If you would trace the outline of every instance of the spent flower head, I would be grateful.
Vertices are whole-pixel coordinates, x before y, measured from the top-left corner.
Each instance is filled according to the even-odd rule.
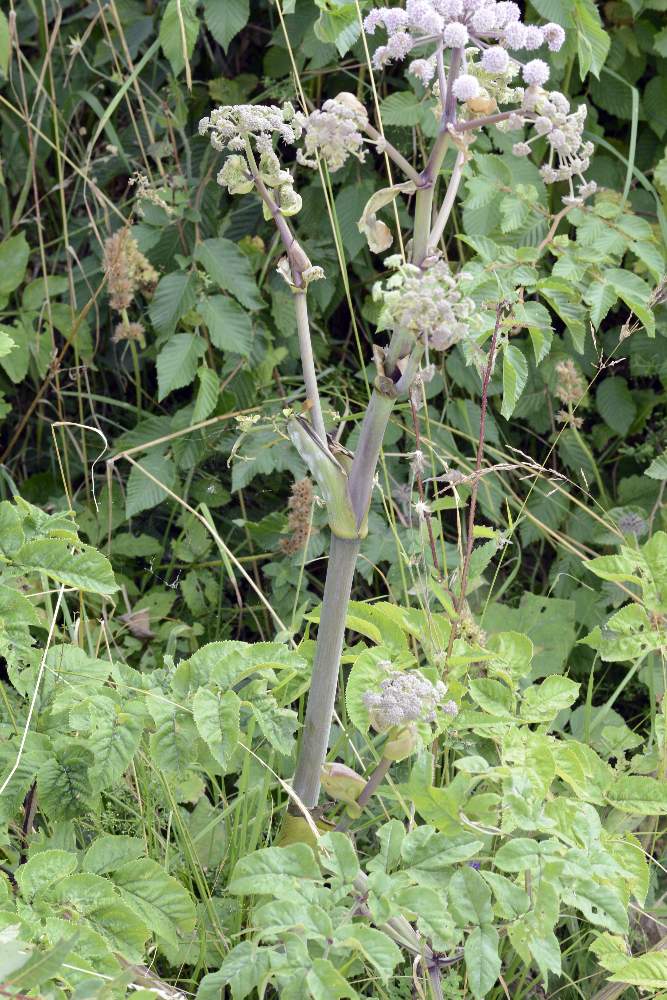
[[[572,359],[568,359],[558,363],[555,368],[556,380],[555,394],[559,400],[568,406],[576,405],[580,403],[586,392],[586,385],[583,378]]]
[[[107,276],[109,299],[112,309],[119,311],[126,310],[132,303],[136,292],[141,289],[151,291],[159,279],[157,272],[139,249],[137,242],[132,236],[129,229],[123,227],[105,240],[103,252],[103,265]]]

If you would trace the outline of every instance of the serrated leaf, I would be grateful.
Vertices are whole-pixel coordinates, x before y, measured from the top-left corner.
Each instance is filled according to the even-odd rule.
[[[94,699],[90,709],[92,729],[87,745],[93,752],[96,763],[90,773],[97,789],[103,790],[120,779],[132,760],[140,742],[143,731],[143,724],[141,716],[127,711],[109,699]]]
[[[617,300],[617,293],[610,285],[603,281],[593,283],[587,292],[585,298],[591,310],[591,321],[596,331],[601,323]]]
[[[103,874],[113,871],[129,861],[138,858],[145,850],[144,842],[140,838],[128,836],[107,834],[96,838],[85,853],[83,860],[83,868],[88,872],[96,874]]]
[[[170,63],[174,75],[178,76],[182,71],[192,55],[199,31],[199,21],[196,13],[197,5],[196,0],[168,0],[161,20],[159,32],[159,40],[163,51]],[[231,1],[225,0],[225,6]]]
[[[168,394],[177,389],[188,385],[194,380],[197,370],[199,360],[207,350],[203,338],[191,333],[174,334],[167,342],[158,355],[156,364],[158,380],[158,401],[162,401]]]
[[[406,127],[414,127],[419,123],[421,112],[420,102],[412,91],[399,91],[390,95],[382,101],[380,108],[383,124]]]
[[[153,325],[158,333],[168,336],[173,334],[181,317],[195,306],[195,282],[192,273],[174,272],[162,277],[155,290],[149,309],[149,316]]]
[[[111,877],[126,903],[155,934],[176,944],[178,932],[186,933],[193,930],[195,923],[195,907],[191,895],[176,878],[167,874],[158,863],[147,857],[127,863],[114,871]]]
[[[232,352],[247,357],[251,354],[253,335],[253,321],[247,311],[232,298],[220,295],[212,295],[200,301],[198,305],[198,311],[207,327],[212,344],[220,350]]]
[[[591,0],[574,0],[572,14],[577,30],[576,35],[580,74],[582,81],[590,71],[597,78],[608,54],[611,42],[610,37],[602,26],[601,16],[595,3]]]
[[[503,350],[503,400],[501,410],[502,417],[509,419],[527,382],[528,376],[528,364],[524,355],[520,349],[514,345],[508,343]]]
[[[563,676],[557,675],[550,675],[540,685],[533,685],[524,691],[521,709],[521,717],[530,722],[548,722],[555,718],[558,713],[573,704],[577,698],[580,685]]]
[[[463,926],[470,924],[478,926],[490,923],[493,919],[493,911],[491,903],[491,893],[478,871],[469,867],[463,867],[453,875],[448,888],[448,895],[451,911],[456,921]]]
[[[77,858],[75,853],[62,850],[47,850],[39,853],[20,866],[16,871],[16,880],[23,896],[26,901],[30,900],[39,892],[45,891],[63,879],[71,875],[77,869]]]
[[[211,369],[207,367],[200,367],[197,373],[197,377],[199,382],[193,414],[193,423],[197,423],[206,419],[213,411],[217,404],[219,393],[219,379],[216,373]]]
[[[321,881],[322,875],[311,848],[302,842],[284,848],[278,847],[263,848],[239,860],[233,870],[230,883],[226,888],[229,893],[243,895],[267,894],[273,895],[280,879],[288,878],[290,886],[294,884],[294,880],[308,880]]]
[[[608,802],[620,811],[634,815],[653,816],[659,816],[667,814],[667,783],[650,777],[627,775],[619,775],[614,781],[607,792]]]
[[[637,410],[635,402],[626,382],[622,377],[615,376],[606,379],[599,385],[596,395],[596,403],[598,411],[607,425],[620,436],[625,436],[634,422]]]
[[[151,452],[139,460],[137,466],[133,465],[127,482],[126,503],[126,517],[130,518],[145,510],[153,507],[169,496],[165,490],[140,470],[144,469],[171,490],[176,484],[176,473],[174,463],[166,456],[157,452]]]
[[[263,305],[249,260],[233,242],[224,238],[211,238],[198,244],[194,256],[196,261],[201,264],[206,272],[223,290],[228,291],[243,305],[250,310],[260,310]]]
[[[37,775],[37,789],[41,806],[52,819],[70,819],[81,815],[91,807],[93,795],[89,774],[94,759],[92,753],[82,746],[73,745],[58,751],[52,759],[43,764]]]
[[[193,700],[193,716],[200,736],[204,739],[215,758],[226,771],[233,753],[238,743],[239,731],[240,700],[235,692],[230,690],[223,693],[206,688],[200,688],[196,693]]]
[[[650,338],[655,336],[655,318],[649,304],[651,289],[640,277],[632,272],[619,268],[605,270],[603,276],[605,281],[611,285],[618,296],[636,316],[644,326]]]
[[[111,565],[106,557],[92,547],[80,543],[75,547],[60,539],[50,538],[37,538],[24,544],[15,555],[16,562],[25,567],[26,571],[43,573],[59,583],[82,590],[103,595],[111,594],[118,590]]]
[[[248,22],[250,13],[249,0],[208,0],[204,0],[204,18],[207,28],[225,52],[232,41]]]
[[[667,479],[667,453],[664,453],[656,457],[644,471],[644,475],[654,479],[663,481]]]

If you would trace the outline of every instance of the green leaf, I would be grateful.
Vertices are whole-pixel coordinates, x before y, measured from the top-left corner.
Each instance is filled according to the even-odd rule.
[[[667,479],[667,453],[662,454],[657,456],[644,471],[644,475],[654,479],[663,481]]]
[[[470,681],[469,692],[473,700],[485,711],[499,718],[514,718],[512,693],[506,685],[492,678],[478,678]]]
[[[476,926],[491,923],[493,919],[493,910],[491,904],[491,894],[489,889],[478,871],[470,867],[463,867],[453,875],[448,888],[448,895],[451,911],[454,918],[461,927],[471,924]]]
[[[37,950],[17,969],[13,971],[8,975],[3,975],[3,987],[23,991],[31,991],[37,989],[57,975],[76,944],[77,934],[73,933],[69,938],[59,940],[53,947]]]
[[[167,874],[162,866],[148,858],[142,858],[125,864],[113,872],[112,879],[127,904],[154,933],[168,941],[177,943],[177,935],[179,931],[186,933],[193,930],[195,925],[195,906],[190,894],[176,878]]]
[[[201,265],[212,280],[218,284],[220,288],[231,293],[242,305],[251,310],[261,309],[263,305],[249,260],[233,242],[224,238],[211,238],[198,244],[194,256],[196,261]]]
[[[419,123],[421,112],[421,105],[415,94],[410,90],[393,93],[383,100],[380,107],[382,121],[384,125],[390,125],[408,127],[414,127]]]
[[[528,366],[525,356],[517,346],[508,343],[503,350],[503,400],[501,410],[502,417],[509,419],[527,382],[528,374]]]
[[[204,420],[212,413],[216,406],[218,401],[220,381],[215,371],[205,366],[199,368],[197,375],[199,383],[192,420],[194,424]]]
[[[213,295],[199,301],[197,309],[208,330],[211,341],[217,349],[248,357],[252,351],[253,333],[253,321],[247,311],[232,298],[220,295]]]
[[[60,539],[50,538],[37,538],[24,544],[15,555],[15,561],[29,572],[44,573],[50,578],[67,586],[97,594],[106,595],[113,593],[119,589],[114,577],[113,571],[108,559],[91,546],[80,543],[75,547]]]
[[[662,991],[667,989],[667,953],[663,951],[655,951],[631,958],[618,968],[609,978],[612,982],[626,983],[638,987],[642,990],[657,990]]]
[[[305,879],[319,881],[322,876],[311,849],[307,844],[297,843],[284,848],[272,847],[261,849],[240,859],[234,867],[227,891],[233,894],[244,895],[266,894],[273,895],[279,880],[287,877],[292,885],[295,880]]]
[[[38,893],[47,891],[51,887],[72,874],[77,869],[77,859],[76,854],[62,850],[48,850],[38,853],[16,869],[16,879],[22,895],[26,901],[30,900]]]
[[[597,409],[607,425],[620,436],[625,436],[634,422],[637,411],[635,402],[625,379],[616,376],[606,379],[599,385],[596,395],[596,401]]]
[[[174,75],[178,76],[182,71],[192,55],[199,31],[199,21],[196,13],[197,5],[196,0],[168,0],[160,25],[159,34],[159,40],[163,51],[170,63]],[[226,7],[229,0],[225,0]]]
[[[157,285],[149,309],[149,316],[152,323],[157,332],[166,336],[173,334],[181,317],[191,310],[196,304],[195,293],[195,278],[191,273],[173,272],[162,277]]]
[[[121,778],[132,760],[140,742],[144,727],[141,715],[131,713],[108,698],[97,698],[88,703],[92,729],[87,745],[94,754],[96,763],[91,770],[91,777],[97,789],[102,790],[109,787]]]
[[[618,296],[635,315],[645,327],[649,337],[655,336],[655,318],[649,304],[651,296],[651,289],[640,277],[632,272],[618,268],[612,268],[605,271],[603,275],[605,281],[611,285]]]
[[[11,51],[9,26],[7,18],[4,12],[0,11],[0,73],[6,78],[7,76]]]
[[[328,832],[321,838],[318,845],[321,852],[321,859],[326,868],[331,871],[345,884],[352,884],[359,873],[359,862],[354,848],[348,836],[344,834],[333,832]]]
[[[82,746],[72,745],[63,749],[58,750],[54,758],[43,764],[37,775],[37,788],[40,804],[49,817],[55,819],[70,819],[81,815],[92,806],[93,792],[89,777],[89,772],[94,760],[92,753]]]
[[[204,339],[195,334],[188,333],[173,334],[157,356],[158,399],[160,403],[168,394],[177,389],[188,385],[194,380],[197,370],[199,360],[206,351],[206,345]]]
[[[235,692],[230,690],[223,693],[205,688],[200,688],[196,693],[193,700],[193,716],[199,733],[205,741],[215,758],[225,770],[229,767],[231,757],[238,743],[239,733],[240,700]]]
[[[244,28],[248,21],[250,12],[249,0],[224,0],[224,4],[218,0],[204,0],[204,19],[207,27],[222,49],[226,51],[234,37]]]
[[[355,3],[344,3],[340,4],[340,0],[335,0],[340,5],[322,11],[318,20],[314,25],[315,36],[324,43],[335,43],[340,55],[344,56],[352,46],[359,36],[361,29]]]
[[[667,814],[667,783],[650,777],[627,775],[621,775],[616,778],[607,791],[607,801],[621,812],[644,816],[659,816]]]
[[[609,36],[602,26],[602,22],[600,14],[594,0],[574,0],[572,14],[577,30],[577,48],[579,60],[580,77],[582,81],[590,71],[598,78],[609,51],[611,41]]]
[[[7,296],[19,286],[24,278],[28,262],[30,250],[24,233],[22,232],[6,239],[0,244],[0,296]]]
[[[361,924],[348,923],[340,926],[334,930],[334,939],[336,944],[360,952],[365,961],[375,968],[383,981],[387,982],[392,974],[395,967],[402,959],[401,952],[395,943],[383,932]]]
[[[549,722],[554,719],[559,712],[567,708],[577,700],[580,685],[563,676],[557,675],[548,676],[540,685],[533,685],[524,691],[521,709],[521,717],[527,721],[533,723]]]
[[[499,939],[498,932],[492,924],[488,923],[477,927],[466,937],[464,949],[465,962],[468,982],[474,998],[484,998],[496,982],[501,969],[501,961],[498,953]]]
[[[667,58],[667,27],[663,27],[654,37],[653,42],[654,51],[664,58]]]
[[[135,859],[144,853],[145,847],[143,840],[137,837],[107,834],[96,838],[86,852],[83,859],[82,865],[85,871],[97,874],[103,874],[113,871],[129,861]]]
[[[312,965],[306,976],[306,980],[310,994],[315,1000],[341,1000],[341,998],[349,998],[349,1000],[357,1000],[359,995],[350,985],[344,977],[340,974],[328,959],[313,959]]]
[[[151,452],[137,462],[137,466],[133,465],[127,482],[126,505],[126,517],[130,518],[145,510],[152,508],[169,496],[165,490],[140,470],[144,469],[171,490],[176,484],[176,472],[174,464],[171,459],[158,452]]]
[[[593,283],[585,294],[585,299],[591,309],[591,321],[597,331],[602,321],[615,303],[618,297],[615,289],[603,281],[599,281]]]

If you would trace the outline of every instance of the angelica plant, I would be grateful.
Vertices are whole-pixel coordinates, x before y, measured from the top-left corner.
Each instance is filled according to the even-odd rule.
[[[434,102],[439,128],[424,162],[414,167],[371,123],[369,110],[353,95],[345,92],[325,101],[320,109],[296,111],[293,106],[220,106],[201,122],[200,132],[209,133],[213,147],[228,154],[217,178],[235,196],[254,192],[262,200],[265,217],[274,221],[285,251],[277,269],[293,292],[308,414],[291,417],[288,430],[327,503],[331,542],[312,678],[294,782],[295,809],[316,807],[334,707],[347,610],[361,540],[365,537],[375,474],[386,426],[397,401],[406,397],[421,366],[459,342],[481,370],[488,361],[486,387],[495,362],[496,330],[489,359],[479,347],[491,331],[494,303],[480,310],[471,296],[475,276],[452,270],[439,247],[476,137],[483,128],[516,134],[513,151],[517,157],[530,155],[538,139],[546,140],[546,160],[539,170],[545,183],[566,182],[565,207],[579,205],[595,192],[595,184],[584,179],[593,147],[583,136],[586,106],[572,110],[566,96],[548,87],[550,66],[532,53],[542,49],[557,53],[566,38],[560,24],[524,24],[516,3],[493,0],[406,0],[405,7],[376,7],[363,20],[367,38],[380,40],[373,53],[373,68],[380,73],[388,64],[405,63],[408,76],[418,79]],[[375,286],[374,295],[380,304],[379,330],[388,331],[388,342],[373,351],[377,373],[353,458],[332,446],[325,429],[310,336],[307,302],[308,284],[324,275],[306,256],[292,225],[302,205],[293,173],[280,162],[281,147],[296,147],[297,165],[338,171],[351,156],[362,160],[371,149],[385,153],[405,178],[372,196],[359,222],[373,252],[382,253],[393,244],[392,233],[376,213],[399,196],[415,196],[412,229],[405,256],[393,254],[384,261],[391,275]],[[457,157],[444,191],[440,184],[445,154],[452,147]]]

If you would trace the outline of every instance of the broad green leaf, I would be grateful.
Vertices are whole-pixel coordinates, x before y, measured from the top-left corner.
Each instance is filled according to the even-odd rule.
[[[512,693],[506,685],[493,678],[478,678],[470,681],[469,692],[473,700],[485,711],[499,718],[514,718],[514,702]]]
[[[188,385],[193,381],[197,372],[199,360],[206,351],[206,345],[204,339],[195,334],[189,333],[179,333],[171,336],[160,352],[157,358],[158,394],[158,401],[162,401],[170,392]]]
[[[355,3],[344,2],[339,5],[337,0],[337,5],[323,10],[318,20],[314,25],[314,32],[316,37],[323,42],[335,43],[340,56],[344,56],[352,46],[359,36],[361,30],[357,11]]]
[[[52,886],[73,873],[77,867],[77,858],[75,853],[62,850],[47,850],[38,853],[16,869],[16,879],[23,897],[27,900],[31,900],[37,893],[46,891]]]
[[[609,803],[622,812],[645,816],[659,816],[667,814],[667,783],[657,779],[649,777],[629,775],[621,775],[616,778],[607,791],[607,799]]]
[[[204,269],[211,279],[217,283],[223,290],[228,291],[246,308],[252,310],[261,309],[263,305],[249,260],[233,242],[224,238],[214,238],[205,240],[198,245],[195,251],[195,259]]]
[[[504,871],[511,872],[522,872],[535,866],[539,853],[539,847],[535,841],[524,838],[514,838],[501,845],[494,857],[494,866]]]
[[[637,317],[645,327],[649,337],[655,337],[655,318],[649,304],[651,293],[650,287],[637,275],[630,271],[618,268],[613,268],[605,271],[603,276],[605,281],[611,285],[618,296]]]
[[[193,415],[193,423],[198,423],[206,419],[212,413],[216,406],[218,401],[220,381],[218,375],[210,368],[204,366],[199,368],[197,376],[199,382]]]
[[[567,708],[577,700],[580,685],[563,676],[557,675],[550,675],[540,685],[533,685],[524,691],[520,716],[527,721],[533,723],[549,722],[553,720],[559,712]]]
[[[228,892],[239,895],[272,894],[278,878],[288,877],[292,880],[320,880],[322,876],[311,849],[308,845],[300,843],[283,848],[273,847],[261,849],[239,860],[233,870],[230,883],[227,887]]]
[[[26,239],[25,234],[22,232],[6,239],[0,245],[0,296],[7,296],[19,286],[24,278],[27,267],[30,251]]]
[[[77,935],[75,931],[69,938],[59,940],[55,945],[37,950],[16,970],[3,978],[3,987],[8,989],[20,991],[24,994],[28,991],[38,990],[41,985],[47,983],[61,971],[63,964],[69,956],[76,943]]]
[[[161,865],[149,858],[142,858],[125,864],[113,872],[112,881],[120,889],[122,897],[127,904],[148,926],[157,935],[175,943],[179,931],[184,932],[192,931],[195,925],[195,908],[193,900],[186,888],[175,878],[167,874]]]
[[[528,366],[525,356],[517,346],[509,344],[503,349],[503,400],[501,410],[503,417],[509,419],[527,382],[528,374]]]
[[[609,977],[611,982],[627,983],[638,987],[642,990],[657,990],[662,991],[667,989],[667,953],[663,951],[655,951],[631,958]]]
[[[334,939],[336,944],[359,952],[365,961],[374,967],[383,981],[387,982],[392,974],[395,967],[402,960],[401,952],[395,943],[383,932],[362,924],[347,923],[337,927],[334,932]]]
[[[667,453],[662,454],[657,456],[644,471],[644,475],[657,480],[667,480]]]
[[[449,884],[448,895],[451,913],[460,926],[489,924],[493,921],[493,914],[490,891],[480,874],[473,868],[466,866],[455,872]]]
[[[597,78],[609,52],[611,41],[609,36],[602,26],[601,16],[594,0],[574,0],[572,14],[576,27],[577,48],[579,60],[580,74],[582,81],[590,71]]]
[[[581,911],[590,923],[603,927],[613,932],[624,934],[628,932],[628,917],[625,896],[622,888],[609,885],[604,885],[592,879],[578,878],[571,887],[567,887],[563,892],[563,900]]]
[[[149,309],[149,316],[152,323],[157,332],[165,336],[169,336],[174,333],[180,319],[196,305],[195,290],[195,280],[193,274],[175,271],[162,277],[155,290]],[[175,0],[169,1],[174,4]]]
[[[49,817],[56,819],[69,819],[82,815],[92,807],[94,794],[90,781],[89,772],[94,760],[92,753],[84,747],[75,744],[58,751],[52,759],[43,764],[37,775],[37,789],[41,805]]]
[[[476,927],[466,937],[464,949],[465,961],[468,983],[475,998],[484,998],[496,982],[501,969],[501,964],[498,952],[499,938],[496,928],[490,922]]]
[[[60,880],[49,892],[49,898],[74,909],[80,914],[85,915],[101,906],[114,902],[117,898],[113,885],[109,880],[92,873],[77,873]]]
[[[95,764],[91,771],[91,779],[97,789],[102,790],[120,780],[132,760],[140,742],[144,727],[142,716],[135,712],[131,712],[107,698],[89,701],[92,730],[87,745],[95,756]]]
[[[399,91],[391,94],[382,101],[380,110],[383,124],[397,126],[414,127],[419,123],[421,112],[420,102],[412,91]]]
[[[207,27],[222,49],[226,51],[234,37],[244,28],[248,21],[250,12],[249,0],[224,0],[224,4],[218,0],[204,0],[204,19]]]
[[[146,922],[130,907],[117,898],[110,902],[99,906],[87,914],[87,923],[101,935],[115,952],[122,954],[126,960],[142,963],[145,952],[146,943],[152,932]]]
[[[617,376],[605,379],[599,386],[596,395],[596,402],[599,413],[610,428],[618,434],[623,437],[627,434],[635,419],[637,412],[636,404],[625,379]]]
[[[84,855],[82,865],[85,871],[98,874],[103,874],[113,871],[129,861],[134,860],[144,853],[145,847],[144,842],[139,838],[130,836],[106,834],[95,839]]]
[[[357,1000],[359,995],[328,959],[314,959],[310,969],[307,974],[306,979],[309,991],[314,1000],[342,1000],[342,998],[349,998],[349,1000]]]
[[[453,837],[437,832],[429,825],[421,825],[412,830],[405,837],[401,846],[401,856],[405,866],[421,873],[442,871],[454,865],[475,857],[483,847],[483,842],[469,834]]]
[[[245,940],[231,949],[226,956],[218,972],[207,975],[202,979],[196,996],[198,1000],[220,1000],[225,985],[230,984],[233,1000],[244,1000],[262,981],[269,971],[271,958],[270,949],[260,947],[249,940]]]
[[[320,854],[322,862],[327,869],[335,874],[343,883],[352,885],[359,872],[359,862],[354,848],[349,838],[344,834],[333,832],[329,832],[322,837],[319,842]]]
[[[196,693],[193,700],[193,716],[200,735],[204,739],[215,758],[226,771],[228,767],[233,753],[238,743],[239,731],[240,700],[236,693],[230,690],[223,693],[206,688],[200,688]]]
[[[133,465],[131,469],[127,484],[126,501],[126,517],[131,518],[142,512],[155,506],[168,497],[168,493],[159,483],[163,484],[168,489],[173,489],[176,483],[176,472],[174,464],[171,459],[158,452],[151,452],[137,461],[137,466]],[[145,475],[142,469],[151,475]]]
[[[253,337],[253,321],[246,309],[230,297],[221,295],[212,295],[198,302],[198,311],[207,327],[211,341],[217,349],[248,357],[251,353]]]
[[[15,555],[15,561],[29,572],[43,573],[52,579],[67,586],[103,595],[114,593],[118,589],[109,560],[93,547],[79,543],[76,548],[63,540],[52,538],[39,538],[25,543]]]
[[[589,305],[591,310],[591,321],[596,331],[601,323],[617,300],[617,293],[610,285],[603,281],[595,281],[586,292],[585,299]]]
[[[196,0],[168,0],[160,23],[159,38],[162,49],[169,61],[174,75],[178,76],[182,71],[192,55],[199,31],[199,22],[196,11],[197,7]],[[231,1],[225,0],[225,6]]]

